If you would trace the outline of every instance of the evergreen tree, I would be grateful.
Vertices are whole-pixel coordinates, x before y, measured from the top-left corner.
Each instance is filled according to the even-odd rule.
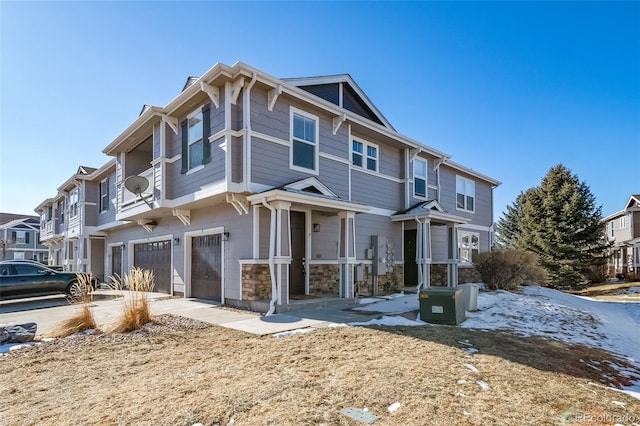
[[[591,266],[600,263],[606,246],[602,238],[605,226],[602,220],[601,207],[597,206],[595,199],[586,183],[582,182],[565,165],[560,164],[551,168],[539,186],[529,191],[522,206],[519,246],[538,254],[541,265],[549,272],[550,284],[557,286],[574,286],[581,282]]]
[[[496,242],[499,248],[508,249],[514,249],[521,248],[520,240],[521,238],[521,222],[523,214],[523,208],[526,198],[533,189],[529,189],[520,193],[513,204],[513,205],[507,207],[505,214],[500,218],[496,224]]]

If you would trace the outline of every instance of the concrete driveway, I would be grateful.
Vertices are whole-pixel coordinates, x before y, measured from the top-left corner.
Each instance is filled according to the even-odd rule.
[[[343,307],[303,310],[265,317],[257,313],[228,309],[218,303],[196,299],[171,298],[161,293],[149,293],[149,302],[152,314],[157,315],[170,313],[198,320],[223,327],[230,328],[258,335],[265,335],[309,327],[325,327],[333,324],[367,320],[379,316],[375,314],[364,314],[347,310]],[[75,310],[80,309],[80,304],[69,304],[63,296],[53,296],[51,297],[13,300],[0,302],[0,324],[17,324],[35,322],[38,326],[38,335],[44,334],[53,329],[55,325],[71,316]],[[123,300],[117,297],[116,292],[109,290],[97,290],[92,304],[94,316],[99,326],[107,323],[118,317],[121,313]]]

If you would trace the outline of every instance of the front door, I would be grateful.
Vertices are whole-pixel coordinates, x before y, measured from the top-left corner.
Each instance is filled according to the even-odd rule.
[[[111,275],[115,277],[119,280],[122,278],[122,246],[118,245],[119,246],[112,246],[111,251]]]
[[[404,287],[415,287],[418,283],[418,269],[416,261],[416,230],[404,230]]]
[[[289,272],[290,277],[289,290],[290,296],[297,295],[305,295],[305,212],[290,211],[291,223],[291,247],[292,259]]]
[[[192,238],[191,269],[191,297],[209,299],[221,301],[222,295],[222,265],[221,234],[200,236]]]

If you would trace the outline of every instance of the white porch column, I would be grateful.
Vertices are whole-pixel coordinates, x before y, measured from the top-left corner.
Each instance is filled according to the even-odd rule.
[[[416,262],[418,266],[418,284],[417,289],[430,287],[430,273],[431,255],[430,220],[425,218],[421,219],[417,219],[416,236]]]
[[[458,282],[458,245],[457,224],[447,224],[448,232],[448,281],[447,283],[448,287],[456,287]]]
[[[277,304],[289,304],[289,266],[291,262],[291,240],[290,217],[290,209],[291,203],[283,201],[275,201],[270,204],[275,208],[276,218],[276,226],[275,253],[274,257],[275,271],[278,293]]]
[[[338,260],[340,267],[340,297],[347,298],[352,298],[354,295],[354,265],[356,264],[355,241],[355,212],[346,211],[338,213],[339,219],[339,235]]]

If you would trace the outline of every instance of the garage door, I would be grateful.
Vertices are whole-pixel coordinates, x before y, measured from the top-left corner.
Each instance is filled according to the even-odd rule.
[[[191,275],[191,297],[210,299],[220,301],[222,296],[222,289],[221,234],[201,236],[192,238]]]
[[[171,293],[171,240],[138,244],[134,244],[134,266],[153,271],[154,275],[154,292]]]

